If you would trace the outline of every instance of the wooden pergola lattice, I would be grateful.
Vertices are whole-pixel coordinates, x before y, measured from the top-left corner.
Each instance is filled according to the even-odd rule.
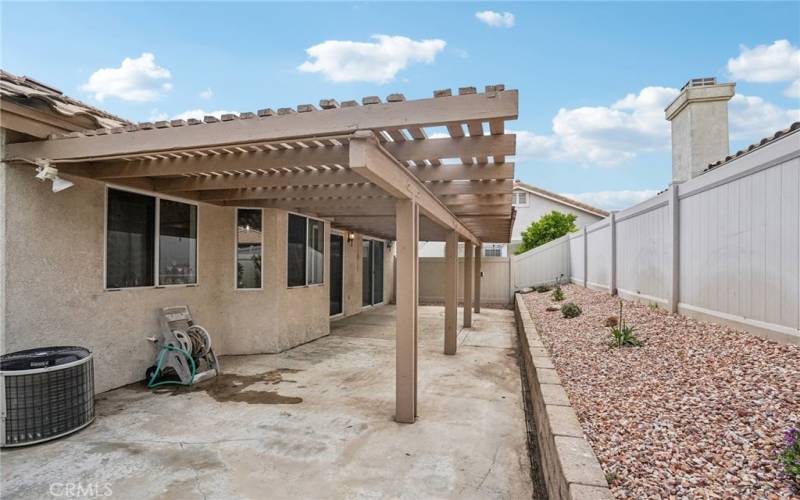
[[[481,242],[509,242],[514,216],[511,200],[515,165],[505,160],[516,153],[515,135],[505,133],[505,121],[518,118],[518,92],[495,84],[479,94],[474,87],[461,88],[456,96],[450,90],[436,91],[433,98],[407,101],[402,94],[391,94],[384,103],[376,96],[340,103],[328,98],[312,105],[212,117],[133,124],[115,128],[73,132],[44,140],[7,145],[5,162],[46,160],[65,173],[221,205],[276,208],[309,214],[330,220],[331,226],[397,241],[398,402],[396,419],[412,423],[416,413],[416,363],[417,241],[447,241],[448,281],[447,285],[445,352],[455,354],[457,241],[466,241],[465,326],[471,321],[473,252],[475,265],[479,267]],[[479,311],[479,271],[475,271],[475,310]]]

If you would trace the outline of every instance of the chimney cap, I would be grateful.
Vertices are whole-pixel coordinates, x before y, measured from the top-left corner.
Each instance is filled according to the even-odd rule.
[[[685,90],[688,87],[699,87],[712,85],[716,85],[717,83],[716,77],[707,77],[703,78],[695,78],[688,81],[681,89],[681,91]]]
[[[735,95],[735,83],[717,83],[715,78],[698,78],[690,80],[681,90],[679,94],[665,109],[665,117],[668,121],[672,121],[678,114],[690,104],[697,102],[728,101]]]

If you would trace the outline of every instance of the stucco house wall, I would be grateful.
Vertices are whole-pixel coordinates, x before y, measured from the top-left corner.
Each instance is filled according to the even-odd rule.
[[[257,290],[235,290],[235,208],[198,204],[198,285],[104,291],[104,251],[105,183],[74,177],[75,187],[53,194],[49,184],[36,181],[32,167],[2,165],[0,176],[0,222],[4,222],[0,243],[3,307],[2,352],[54,345],[83,345],[95,353],[96,390],[100,392],[144,379],[145,369],[153,363],[158,350],[145,339],[158,333],[158,309],[167,306],[189,304],[196,321],[210,331],[218,354],[249,354],[278,352],[329,334],[330,223],[325,222],[325,261],[324,284],[295,288],[287,288],[287,211],[264,209],[263,289]],[[361,311],[361,238],[358,234],[352,247],[345,242],[345,311],[351,315]],[[392,253],[387,247],[384,282],[387,303],[393,289]]]

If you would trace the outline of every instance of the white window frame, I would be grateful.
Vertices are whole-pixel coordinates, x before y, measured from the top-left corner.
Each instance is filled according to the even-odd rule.
[[[201,237],[200,206],[198,202],[181,198],[113,184],[106,184],[104,196],[103,257],[102,290],[110,292],[131,290],[154,289],[196,287],[200,285],[200,245]],[[134,287],[108,288],[107,283],[107,263],[108,215],[109,190],[123,191],[150,197],[155,200],[155,236],[153,253],[154,263],[154,285]],[[196,283],[160,285],[159,280],[160,265],[159,256],[160,230],[160,203],[161,199],[192,205],[197,208],[197,240],[195,253],[196,257]]]
[[[326,221],[323,219],[311,216],[297,212],[287,211],[287,223],[285,228],[287,237],[286,246],[286,257],[284,261],[286,264],[287,276],[288,274],[288,225],[289,219],[288,214],[291,214],[302,217],[308,220],[313,220],[322,222],[323,226],[323,281],[320,283],[309,283],[307,260],[306,258],[305,275],[305,285],[299,285],[289,286],[287,283],[287,289],[309,288],[310,287],[325,286],[326,284],[324,273],[326,267],[325,262],[325,256],[328,254],[325,251],[326,242],[325,233],[325,225]],[[305,237],[305,242],[306,256],[308,251],[309,226],[307,222],[306,226]]]
[[[233,282],[234,280],[233,286],[235,291],[239,292],[264,291],[264,253],[265,249],[264,224],[264,209],[255,207],[236,207],[234,215],[234,254],[233,265],[234,269]],[[259,210],[261,214],[261,249],[262,267],[260,279],[260,286],[256,288],[238,288],[238,215],[240,210]]]
[[[512,191],[512,205],[516,207],[528,207],[530,204],[530,193],[526,191],[522,190],[518,190],[516,191]],[[519,195],[525,195],[525,203],[518,203],[514,200]]]

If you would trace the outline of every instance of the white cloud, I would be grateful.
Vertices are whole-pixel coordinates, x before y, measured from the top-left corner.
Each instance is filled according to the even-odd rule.
[[[297,68],[301,71],[311,73],[321,73],[329,80],[337,83],[360,81],[379,83],[387,83],[393,80],[398,72],[406,68],[410,63],[417,62],[430,63],[434,62],[436,55],[445,48],[447,42],[437,39],[416,41],[403,36],[391,36],[378,34],[371,37],[375,42],[363,42],[328,40],[308,48],[306,52],[310,60],[305,62]]]
[[[200,94],[197,95],[203,99],[207,100],[213,97],[213,91],[210,87],[198,93]]]
[[[777,131],[785,128],[795,121],[800,121],[800,109],[785,109],[766,101],[762,98],[757,96],[735,95],[730,102],[729,109],[730,139],[742,141],[748,143],[753,143],[767,136],[771,136]]]
[[[800,76],[800,48],[795,47],[787,40],[779,40],[770,45],[759,45],[751,49],[744,45],[740,46],[740,53],[739,57],[728,59],[727,68],[732,78],[752,82],[775,82],[797,80]]]
[[[118,68],[102,68],[94,72],[86,83],[81,86],[81,90],[93,93],[95,99],[102,102],[107,96],[116,97],[126,101],[143,102],[152,101],[172,89],[171,76],[169,71],[155,63],[155,56],[151,53],[144,53],[137,59],[125,58]]]
[[[646,87],[637,94],[630,94],[609,106],[598,106],[560,109],[553,119],[552,134],[540,135],[529,132],[518,132],[517,140],[518,156],[522,159],[545,159],[570,161],[582,164],[592,164],[606,166],[615,166],[632,159],[639,153],[667,149],[669,145],[669,124],[664,118],[664,109],[678,93],[677,89],[661,87]]]
[[[611,105],[560,109],[552,121],[552,133],[542,135],[527,131],[517,131],[517,155],[520,160],[540,159],[573,162],[584,165],[595,165],[613,167],[635,159],[641,153],[670,150],[670,126],[664,116],[664,109],[679,93],[678,89],[663,87],[646,87],[636,94],[629,94]],[[730,138],[735,141],[755,142],[800,119],[800,109],[785,109],[756,96],[736,95],[729,104],[729,116]]]
[[[794,46],[786,39],[776,41],[771,45],[759,45],[751,49],[744,45],[740,46],[740,53],[738,57],[729,59],[727,65],[728,71],[733,79],[751,82],[792,82],[785,92],[788,97],[800,97],[800,48]]]
[[[475,17],[484,23],[492,27],[507,28],[513,27],[515,22],[515,16],[509,12],[497,12],[488,10],[486,11],[476,12]]]
[[[784,94],[787,97],[792,98],[796,98],[800,99],[800,79],[794,81],[790,86],[785,89]]]
[[[562,193],[562,195],[588,204],[596,207],[608,210],[621,210],[647,200],[655,196],[659,192],[656,190],[623,190],[619,191],[609,191],[578,193],[576,194]]]
[[[188,110],[175,116],[171,119],[182,119],[186,120],[192,118],[196,119],[201,120],[206,116],[214,116],[219,118],[224,114],[235,114],[235,111],[220,110],[214,111],[206,111],[202,109],[195,109],[191,110]]]
[[[149,116],[148,121],[152,122],[168,120],[169,116],[166,112],[162,112],[157,109],[151,109]]]

